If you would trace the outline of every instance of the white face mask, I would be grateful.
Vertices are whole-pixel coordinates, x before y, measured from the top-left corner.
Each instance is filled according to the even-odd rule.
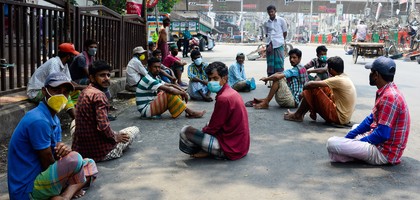
[[[197,65],[197,66],[202,64],[202,58],[201,57],[194,60],[195,65]]]
[[[95,56],[97,51],[97,48],[89,48],[88,50],[88,54],[91,56]]]

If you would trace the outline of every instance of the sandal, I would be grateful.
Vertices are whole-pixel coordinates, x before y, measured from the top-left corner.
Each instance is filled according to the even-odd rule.
[[[247,101],[245,104],[245,107],[253,107],[254,103],[254,102],[252,99],[251,101]]]

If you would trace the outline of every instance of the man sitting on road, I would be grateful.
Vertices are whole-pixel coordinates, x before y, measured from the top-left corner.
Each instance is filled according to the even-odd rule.
[[[302,94],[303,97],[296,112],[290,112],[290,110],[284,114],[284,119],[286,120],[302,122],[305,114],[310,110],[310,117],[316,121],[317,113],[329,123],[340,125],[350,124],[350,120],[355,108],[356,98],[356,91],[352,81],[350,79],[344,72],[344,61],[339,57],[332,57],[327,60],[328,73],[333,77],[320,81],[311,81],[305,84],[303,93]]]
[[[328,78],[329,77],[328,70],[326,66],[327,62],[327,53],[328,49],[323,45],[316,47],[317,58],[314,58],[304,66],[307,70],[308,76],[310,80],[323,80]],[[310,73],[315,73],[318,74],[314,77],[311,76]],[[314,69],[309,69],[312,68]]]
[[[362,160],[373,165],[379,165],[390,164],[395,165],[401,163],[401,157],[406,147],[410,129],[410,114],[404,97],[393,81],[396,70],[396,64],[392,59],[384,57],[379,57],[371,64],[366,65],[366,69],[371,69],[369,80],[370,85],[377,87],[375,104],[371,114],[364,119],[361,124],[353,126],[353,129],[344,137],[332,137],[328,139],[327,148],[332,162],[348,162],[356,160]]]
[[[42,88],[47,77],[51,74],[57,72],[62,72],[67,76],[69,81],[72,81],[68,65],[68,64],[72,63],[74,56],[79,55],[79,53],[74,48],[73,44],[67,43],[63,43],[58,46],[59,50],[57,56],[49,59],[49,60],[36,69],[34,73],[31,77],[28,83],[27,88],[27,93],[29,100],[33,102],[38,103],[46,97],[42,91]],[[80,91],[86,87],[76,84],[78,83],[72,82],[75,87],[75,91],[70,92],[70,97],[66,105],[65,109],[73,120],[75,116],[74,106],[77,101],[78,96]]]
[[[97,51],[98,45],[98,43],[94,40],[89,39],[84,42],[84,51],[82,52],[74,58],[74,60],[69,67],[72,80],[81,85],[88,85],[89,83],[89,73],[88,71],[89,65],[95,61],[95,56]]]
[[[134,138],[139,134],[139,129],[136,127],[129,127],[118,132],[112,131],[108,117],[109,102],[104,92],[110,85],[110,74],[113,68],[104,61],[98,60],[100,61],[95,61],[89,69],[90,85],[80,94],[77,106],[77,114],[75,131],[73,137],[72,149],[78,152],[83,156],[92,158],[97,162],[109,160],[121,157],[124,151],[132,143]]]
[[[176,84],[177,80],[177,79],[175,76],[175,74],[171,68],[167,67],[162,64],[161,63],[161,67],[159,75],[163,81],[167,83],[171,83]],[[152,57],[158,58],[160,60],[162,59],[162,55],[160,50],[158,49],[157,49],[152,53]]]
[[[62,137],[62,131],[60,121],[57,115],[65,106],[70,92],[74,90],[74,87],[69,80],[68,75],[61,72],[54,72],[47,76],[41,91],[44,97],[37,107],[26,113],[14,131],[8,147],[8,165],[7,174],[9,196],[11,200],[50,199],[71,199],[83,196],[85,192],[81,188],[88,187],[95,178],[97,171],[95,162],[91,159],[83,159],[79,153],[73,151],[65,144],[61,141]]]
[[[127,65],[126,76],[126,84],[125,89],[129,91],[135,92],[137,87],[137,85],[143,76],[144,77],[147,73],[147,69],[144,67],[142,62],[144,62],[146,58],[145,53],[146,55],[146,50],[144,50],[142,46],[138,46],[133,49],[133,57],[129,62]]]
[[[162,83],[162,82],[158,76],[161,66],[160,60],[156,58],[152,58],[148,60],[148,74],[142,78],[138,86],[136,93],[136,100],[137,108],[143,118],[147,118],[158,117],[162,114],[168,109],[171,114],[172,118],[177,118],[185,109],[186,117],[191,118],[200,118],[204,115],[205,111],[198,112],[186,107],[186,105],[188,98],[188,94],[181,88],[178,85],[166,83]],[[186,100],[185,104],[182,100]]]
[[[184,70],[184,67],[187,63],[181,60],[180,58],[176,57],[178,54],[178,48],[176,45],[172,45],[170,49],[171,49],[171,54],[166,57],[162,62],[163,65],[172,69],[175,73],[176,79],[177,77],[177,82],[180,86],[184,87],[188,85],[184,83],[183,83],[181,79],[182,74]]]
[[[201,131],[190,126],[186,126],[182,128],[180,135],[179,149],[183,152],[190,155],[198,157],[206,156],[209,154],[217,158],[226,158],[232,160],[237,160],[247,155],[250,144],[250,134],[247,111],[244,105],[242,98],[239,93],[234,90],[227,84],[228,74],[228,69],[224,63],[220,62],[212,62],[206,69],[206,73],[209,78],[209,90],[212,92],[217,93],[215,107],[209,123]]]
[[[213,101],[212,96],[211,98],[211,93],[208,89],[207,85],[208,83],[208,79],[205,70],[208,67],[208,63],[204,62],[202,58],[201,53],[197,50],[193,50],[190,55],[193,62],[188,67],[188,77],[190,80],[189,85],[187,91],[192,100],[203,100],[207,102],[209,102]]]
[[[248,92],[255,89],[257,87],[256,86],[254,78],[248,79],[247,79],[245,74],[244,65],[245,55],[242,53],[238,53],[236,57],[236,62],[229,67],[228,79],[228,83],[230,87],[239,92]]]
[[[304,84],[308,81],[308,77],[306,72],[306,68],[300,64],[302,53],[299,49],[293,49],[289,51],[289,58],[290,62],[293,67],[294,68],[286,70],[283,72],[278,72],[268,77],[264,77],[259,80],[266,82],[273,81],[273,84],[266,98],[262,99],[258,99],[254,98],[253,102],[247,102],[247,106],[252,106],[257,109],[266,109],[269,107],[269,103],[274,96],[279,106],[284,107],[293,108],[298,106],[300,99],[300,95],[302,92]]]

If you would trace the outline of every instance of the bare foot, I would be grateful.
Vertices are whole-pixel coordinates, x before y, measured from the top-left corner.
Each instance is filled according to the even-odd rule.
[[[316,112],[310,112],[310,115],[309,115],[312,120],[316,120],[317,119],[317,115]]]
[[[301,117],[295,116],[297,115],[293,112],[289,112],[291,111],[289,109],[284,115],[284,120],[290,121],[301,122],[303,121],[303,117]]]
[[[80,190],[74,194],[72,199],[76,199],[80,198],[85,195],[86,191],[82,189],[83,190]]]
[[[253,98],[255,99],[253,100],[255,104],[257,104],[263,102],[265,99],[264,98],[262,99]]]
[[[200,112],[194,111],[186,112],[186,115],[184,115],[188,118],[200,118],[207,112],[204,110]]]
[[[267,103],[263,102],[256,104],[254,106],[255,109],[268,109],[269,107],[269,105]]]
[[[203,158],[211,156],[210,155],[210,154],[204,151],[201,151],[195,154],[192,154],[191,157],[198,158]]]

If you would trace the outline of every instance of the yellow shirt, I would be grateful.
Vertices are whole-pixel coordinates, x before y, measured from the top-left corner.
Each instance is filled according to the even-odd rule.
[[[346,74],[342,73],[342,74],[323,80],[329,87],[332,91],[333,95],[333,100],[336,106],[337,113],[341,124],[345,124],[349,123],[352,115],[355,109],[356,97],[356,90],[354,84]]]

